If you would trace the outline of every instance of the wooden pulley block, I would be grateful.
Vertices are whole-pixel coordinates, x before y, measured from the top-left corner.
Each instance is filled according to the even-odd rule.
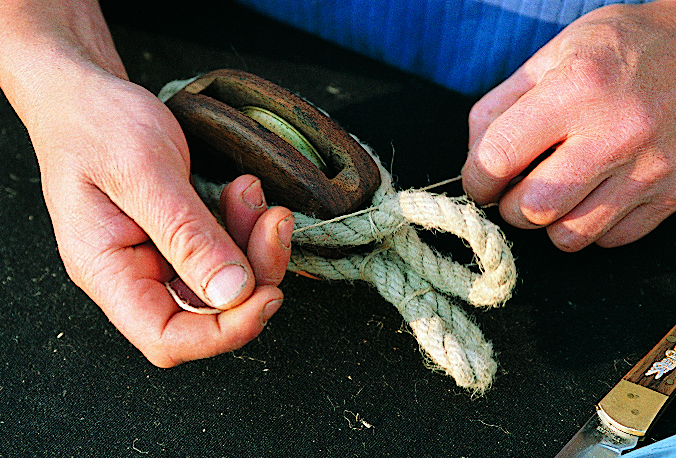
[[[200,77],[172,96],[166,103],[186,133],[198,138],[218,153],[228,157],[238,168],[240,173],[250,173],[259,177],[268,200],[289,208],[325,219],[352,212],[366,202],[380,185],[379,170],[373,159],[354,138],[325,114],[298,96],[260,77],[238,70],[216,70]]]

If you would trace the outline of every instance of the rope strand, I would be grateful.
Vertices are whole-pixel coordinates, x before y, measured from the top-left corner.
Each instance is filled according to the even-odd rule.
[[[508,300],[516,280],[516,271],[512,254],[502,232],[493,224],[466,198],[451,198],[426,192],[430,189],[461,179],[457,177],[414,191],[395,192],[390,175],[370,148],[362,144],[374,159],[380,170],[382,184],[374,194],[369,209],[325,221],[296,212],[292,255],[288,268],[334,280],[363,280],[373,285],[385,299],[394,305],[411,328],[422,350],[429,359],[428,365],[453,377],[459,386],[481,393],[490,386],[497,368],[491,344],[485,340],[479,328],[451,299],[452,295],[478,307],[496,307]],[[478,273],[437,252],[422,242],[414,226],[448,232],[465,240],[475,256]],[[369,255],[353,254],[341,259],[326,259],[302,250],[303,245],[334,247],[368,245],[375,245]],[[210,183],[193,175],[193,186],[222,225],[219,207],[220,196],[224,185]],[[195,79],[168,83],[158,96],[164,101]]]
[[[412,330],[431,367],[452,376],[458,385],[482,394],[491,384],[497,368],[490,342],[486,341],[480,329],[450,297],[455,296],[477,307],[498,307],[509,299],[516,280],[516,270],[510,248],[499,228],[485,218],[484,213],[465,197],[452,198],[427,192],[433,185],[423,189],[397,192],[393,188],[390,175],[381,165],[374,153],[365,146],[379,165],[382,183],[374,195],[369,208],[325,221],[298,212],[294,213],[296,224],[289,270],[303,272],[330,280],[363,280],[373,285],[384,298],[395,306]],[[420,238],[415,226],[450,233],[463,239],[474,253],[478,273],[429,247]],[[370,254],[352,254],[340,259],[324,258],[303,249],[304,245],[330,247],[376,244]],[[196,190],[212,210],[217,212],[222,185],[211,184],[198,177],[192,177]]]

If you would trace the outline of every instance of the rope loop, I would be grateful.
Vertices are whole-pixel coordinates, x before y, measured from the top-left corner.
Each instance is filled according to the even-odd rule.
[[[490,342],[486,341],[480,329],[451,298],[456,297],[477,307],[494,307],[502,305],[509,299],[516,280],[516,269],[509,245],[500,229],[486,218],[482,211],[465,197],[449,197],[420,190],[394,191],[390,174],[384,169],[371,149],[363,145],[379,165],[382,183],[372,198],[370,207],[355,213],[324,221],[296,211],[292,254],[288,269],[320,276],[330,280],[363,280],[374,286],[385,299],[394,305],[411,328],[431,367],[452,376],[458,385],[480,394],[490,387],[497,368]],[[474,254],[478,272],[438,252],[423,242],[418,235],[418,228],[450,233],[464,240]],[[355,253],[340,259],[324,258],[302,248],[309,245],[316,247],[351,247],[371,245],[369,254]],[[194,176],[193,182],[202,199],[217,213],[221,186],[214,185]]]

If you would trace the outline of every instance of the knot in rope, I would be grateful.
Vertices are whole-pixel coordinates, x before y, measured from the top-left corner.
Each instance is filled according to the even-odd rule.
[[[379,166],[382,183],[372,198],[370,207],[355,213],[324,221],[299,212],[294,213],[296,227],[293,238],[293,249],[288,270],[316,275],[331,280],[363,280],[373,285],[384,298],[395,306],[412,330],[431,367],[452,376],[459,386],[481,393],[490,386],[497,368],[490,342],[486,341],[480,329],[453,300],[453,295],[476,307],[496,307],[508,300],[516,280],[516,270],[510,248],[499,228],[487,219],[481,211],[465,197],[449,197],[420,190],[395,191],[390,176],[370,149],[365,146]],[[422,241],[417,228],[451,233],[464,240],[474,254],[475,271],[453,260],[450,255],[443,255]],[[369,251],[349,254],[339,259],[321,257],[307,247],[367,247]],[[216,187],[196,177],[195,186],[205,202],[216,208],[222,187]]]

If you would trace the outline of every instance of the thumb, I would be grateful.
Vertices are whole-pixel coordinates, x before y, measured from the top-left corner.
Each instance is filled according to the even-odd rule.
[[[195,294],[208,305],[221,310],[227,310],[240,304],[253,293],[255,286],[255,276],[246,256],[204,205],[189,184],[178,194],[170,196],[160,204],[167,209],[181,208],[179,212],[165,211],[164,220],[158,220],[158,226],[146,228],[146,232],[155,242],[159,250],[172,266],[178,275]]]
[[[534,82],[525,66],[519,69],[502,83],[486,94],[474,105],[470,111],[468,123],[469,125],[469,149],[472,149],[476,142],[492,123],[496,119],[515,103],[524,94],[534,87]]]
[[[110,193],[112,200],[146,232],[159,251],[189,288],[207,305],[224,310],[237,306],[251,295],[255,287],[255,275],[245,255],[203,203],[190,183],[187,147],[183,142],[177,144],[164,137],[158,145],[158,138],[150,153],[131,155],[142,160],[131,160],[134,174],[143,180],[126,180],[124,192]],[[168,153],[157,154],[157,150]]]

